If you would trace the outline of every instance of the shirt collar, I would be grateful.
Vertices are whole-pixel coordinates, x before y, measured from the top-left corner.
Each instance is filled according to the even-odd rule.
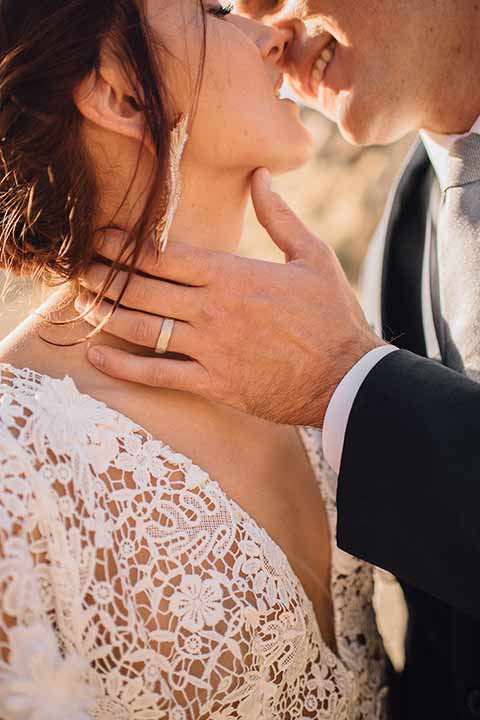
[[[474,124],[471,130],[467,133],[458,135],[433,133],[428,131],[421,131],[420,134],[438,179],[442,187],[446,184],[449,170],[449,153],[456,141],[473,133],[480,133],[480,116]]]

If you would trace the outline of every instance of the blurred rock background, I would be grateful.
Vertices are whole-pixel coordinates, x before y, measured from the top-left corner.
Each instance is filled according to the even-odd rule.
[[[381,215],[390,189],[412,139],[408,138],[393,146],[385,147],[357,148],[349,145],[342,139],[335,126],[314,111],[304,109],[305,120],[317,140],[316,155],[306,167],[275,180],[274,187],[315,233],[333,245],[352,283],[356,284],[359,269],[370,238]],[[402,642],[405,614],[397,584],[388,576],[382,573],[376,596],[380,625],[390,654],[396,666],[401,666],[403,657]],[[26,278],[9,283],[0,302],[0,338],[7,334],[37,306],[46,292]],[[263,259],[283,262],[283,256],[257,222],[252,208],[250,207],[246,224],[242,253]]]

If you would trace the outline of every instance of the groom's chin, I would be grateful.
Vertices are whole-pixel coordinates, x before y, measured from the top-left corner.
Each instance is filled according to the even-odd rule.
[[[350,144],[360,146],[372,144],[376,144],[376,140],[372,140],[373,130],[371,123],[368,122],[368,115],[367,108],[357,108],[355,103],[352,99],[351,93],[346,91],[337,93],[325,88],[319,93],[318,104],[318,108],[323,115],[336,124],[343,138]]]
[[[343,138],[349,143],[356,146],[386,145],[391,144],[399,140],[410,132],[411,128],[407,127],[404,123],[400,123],[398,114],[394,115],[383,108],[376,108],[364,101],[357,101],[353,96],[338,97],[334,116],[330,118],[336,123]]]

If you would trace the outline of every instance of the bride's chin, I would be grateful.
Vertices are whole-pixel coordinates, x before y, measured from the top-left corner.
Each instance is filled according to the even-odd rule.
[[[263,164],[269,168],[272,174],[280,174],[292,171],[300,168],[307,164],[315,155],[315,143],[312,136],[311,141],[307,143],[297,145],[289,144],[284,149],[288,151],[281,155],[279,154],[268,163]]]

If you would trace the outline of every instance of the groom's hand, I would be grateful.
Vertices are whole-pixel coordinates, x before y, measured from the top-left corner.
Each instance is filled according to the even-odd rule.
[[[151,246],[145,249],[136,268],[152,277],[134,274],[118,309],[102,329],[144,347],[155,348],[164,315],[177,319],[168,351],[190,357],[186,360],[142,356],[106,346],[90,349],[89,358],[98,369],[115,377],[148,385],[188,391],[279,423],[322,425],[327,406],[336,387],[347,372],[366,352],[384,343],[372,331],[332,249],[309,231],[278,195],[270,189],[268,172],[262,169],[253,174],[252,195],[258,219],[286,256],[287,264],[269,263],[172,243],[159,258]],[[94,265],[82,281],[93,292],[103,285],[108,269],[103,265]],[[107,259],[118,259],[119,235],[105,239],[100,251]],[[111,305],[106,301],[87,318],[96,326],[104,320]],[[121,274],[107,292],[108,300],[116,300],[126,277]]]

